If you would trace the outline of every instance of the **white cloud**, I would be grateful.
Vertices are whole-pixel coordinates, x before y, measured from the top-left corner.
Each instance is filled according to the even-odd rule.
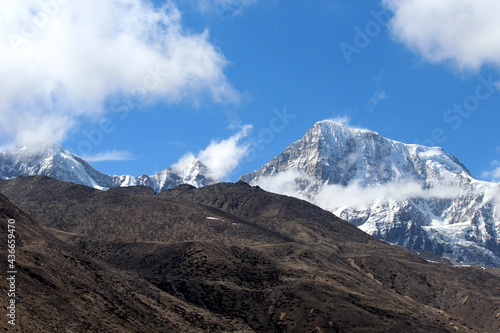
[[[42,140],[61,142],[70,129],[74,128],[82,118],[101,120],[106,114],[105,104],[120,96],[142,96],[145,103],[159,98],[172,103],[187,101],[196,104],[203,100],[209,99],[215,102],[237,102],[239,97],[227,81],[223,71],[227,61],[218,49],[210,42],[208,32],[197,33],[189,32],[182,26],[180,13],[172,2],[168,2],[161,8],[155,9],[150,2],[140,0],[88,1],[46,0],[5,0],[0,2],[0,87],[2,97],[0,101],[0,132],[4,135],[0,139],[14,141],[18,144],[27,144]]]
[[[240,131],[228,139],[222,140],[213,140],[207,148],[199,152],[198,157],[210,170],[213,177],[220,179],[227,177],[231,172],[237,168],[241,161],[246,155],[250,145],[241,143],[242,139],[248,136],[252,128],[252,125],[245,125]]]
[[[335,185],[327,185],[322,188],[314,199],[314,203],[323,208],[332,211],[340,207],[351,207],[362,208],[367,207],[377,201],[388,201],[392,200],[397,201],[414,198],[423,198],[421,199],[436,198],[446,199],[453,198],[457,193],[457,188],[453,186],[439,185],[427,189],[422,187],[422,183],[408,181],[406,182],[392,182],[374,186],[367,187],[363,187],[356,183],[347,186]]]
[[[262,188],[267,191],[279,194],[302,198],[300,185],[311,184],[314,180],[303,172],[297,169],[291,169],[286,171],[277,173],[276,175],[264,177],[259,178],[258,181],[252,182],[252,185],[256,185]]]
[[[172,167],[178,171],[184,170],[193,164],[193,163],[197,158],[208,167],[211,176],[218,179],[224,179],[230,175],[240,164],[243,158],[248,154],[249,144],[240,142],[251,133],[252,125],[244,125],[239,132],[227,139],[220,140],[212,140],[210,144],[196,155],[190,152],[186,154]]]
[[[130,152],[126,151],[114,150],[110,150],[112,151],[107,151],[92,155],[83,156],[82,158],[88,162],[93,162],[114,161],[119,161],[130,160],[134,159],[133,155]]]
[[[493,160],[491,164],[492,169],[489,171],[483,172],[482,175],[483,178],[487,179],[492,182],[500,182],[500,161]]]
[[[408,47],[421,55],[424,59],[436,63],[448,61],[460,69],[467,69],[478,70],[483,64],[489,64],[500,67],[500,26],[498,22],[498,14],[500,10],[500,1],[496,0],[421,0],[417,1],[411,0],[382,0],[383,5],[394,13],[390,23],[390,30],[397,39]]]
[[[452,198],[456,195],[458,190],[455,186],[441,185],[436,186],[427,189],[423,187],[421,183],[408,181],[406,182],[393,182],[375,186],[365,187],[361,186],[357,183],[350,184],[346,186],[338,185],[326,185],[320,188],[312,198],[308,198],[303,194],[301,190],[314,183],[314,179],[304,173],[303,171],[293,169],[285,172],[281,172],[274,176],[262,177],[252,185],[257,185],[268,191],[276,193],[288,195],[308,200],[322,208],[330,211],[334,211],[339,208],[346,207],[366,208],[376,201],[384,201],[393,200],[398,201],[413,198]]]
[[[171,167],[178,173],[182,173],[183,172],[192,166],[197,159],[193,153],[189,152],[185,154]]]
[[[350,117],[346,115],[341,115],[343,116],[336,116],[332,118],[326,119],[333,122],[345,125],[349,125],[350,126],[349,124],[351,120],[351,118]]]
[[[342,115],[336,115],[333,117],[324,120],[332,121],[332,122],[346,126],[352,129],[364,130],[368,130],[367,129],[360,126],[358,126],[351,124],[351,117],[346,114]]]

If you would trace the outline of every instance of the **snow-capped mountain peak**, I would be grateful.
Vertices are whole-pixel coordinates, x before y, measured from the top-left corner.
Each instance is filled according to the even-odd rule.
[[[139,177],[127,175],[120,176],[103,174],[95,169],[83,159],[56,144],[42,144],[37,146],[16,148],[0,154],[0,178],[13,178],[19,176],[43,175],[66,181],[84,185],[100,189],[104,189],[123,186],[144,185],[152,187],[157,192],[185,183],[200,187],[218,182],[218,180],[210,177],[208,168],[199,160],[194,160],[184,168],[170,167],[154,175],[144,175]]]
[[[242,176],[241,180],[258,185],[267,190],[295,196],[309,200],[331,211],[378,238],[413,249],[424,249],[450,258],[459,263],[477,263],[500,265],[500,245],[499,199],[498,184],[479,181],[473,178],[469,171],[457,158],[438,147],[427,147],[414,144],[406,144],[385,138],[373,131],[351,127],[328,120],[317,122],[300,140],[293,143],[263,167],[249,174]]]
[[[102,183],[102,179],[104,175],[98,172],[82,159],[73,154],[68,150],[63,148],[56,144],[41,144],[36,146],[16,148],[0,154],[0,174],[1,178],[11,178],[19,176],[40,175],[44,175],[70,182],[82,184],[101,189],[109,187]]]
[[[166,189],[174,187],[181,184],[188,184],[197,187],[201,187],[219,182],[220,181],[210,176],[210,172],[207,166],[198,159],[193,157],[189,159],[183,159],[178,163],[154,175],[149,177],[154,184],[150,186],[157,192],[160,192]]]
[[[375,132],[369,130],[349,127],[345,125],[326,120],[316,123],[306,135],[311,137],[311,142],[317,142],[317,153],[324,165],[329,166],[329,175],[341,175],[338,180],[331,180],[330,183],[348,184],[354,181],[362,181],[364,185],[372,185],[405,179],[428,180],[427,168],[433,164],[456,174],[466,174],[470,176],[470,172],[453,156],[447,153],[439,147],[426,147],[418,145],[409,145],[401,142],[388,139]],[[314,149],[314,145],[304,145],[305,150]]]

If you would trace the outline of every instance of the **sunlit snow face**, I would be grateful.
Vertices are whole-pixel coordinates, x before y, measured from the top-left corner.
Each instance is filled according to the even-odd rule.
[[[497,221],[496,221],[498,229],[499,236],[500,238],[500,185],[499,183],[498,188],[495,198],[496,196],[496,202],[495,213]]]

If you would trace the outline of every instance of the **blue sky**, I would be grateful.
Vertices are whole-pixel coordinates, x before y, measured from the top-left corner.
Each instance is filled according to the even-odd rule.
[[[0,58],[0,83],[5,99],[1,102],[0,145],[27,144],[43,140],[57,141],[75,153],[89,157],[94,167],[108,174],[152,174],[174,164],[187,154],[210,159],[222,179],[236,181],[240,175],[257,169],[301,137],[317,121],[329,118],[343,119],[351,125],[366,128],[398,141],[440,146],[460,159],[478,179],[500,181],[500,90],[500,59],[499,24],[492,14],[500,9],[497,1],[473,2],[469,0],[411,1],[317,0],[272,1],[252,0],[155,1],[153,8],[138,0],[124,0],[105,6],[94,0],[78,5],[54,0],[52,7],[40,7],[39,1],[30,1],[31,8],[8,1],[12,15],[0,16],[4,47],[10,50]],[[137,95],[137,83],[150,87],[144,95]],[[66,25],[64,34],[57,28]],[[25,27],[30,21],[35,28]],[[26,101],[25,95],[36,96]]]

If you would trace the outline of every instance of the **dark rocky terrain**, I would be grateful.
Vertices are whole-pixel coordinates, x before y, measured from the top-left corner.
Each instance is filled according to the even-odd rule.
[[[300,332],[497,332],[500,328],[500,278],[480,269],[456,267],[428,262],[402,249],[375,239],[335,216],[305,201],[269,193],[241,182],[236,184],[221,183],[198,189],[185,185],[157,194],[145,188],[121,188],[104,192],[39,176],[0,181],[0,191],[58,239],[50,237],[41,229],[23,244],[36,244],[40,234],[47,244],[62,248],[73,257],[89,261],[103,277],[91,286],[112,296],[98,304],[121,297],[123,308],[140,310],[109,314],[109,322],[123,325],[137,322],[142,314],[135,298],[123,291],[151,290],[150,295],[160,295],[155,304],[163,309],[153,316],[163,324],[150,320],[147,328],[149,332],[219,331]],[[53,305],[48,307],[36,302],[45,289],[35,283],[28,287],[33,298],[26,302],[49,320]],[[71,301],[74,294],[70,283],[62,295],[53,292],[50,297]],[[76,274],[66,269],[61,271],[50,271],[54,279],[66,280]],[[46,260],[51,263],[63,260],[57,249]],[[102,321],[99,309],[89,308],[89,313]],[[73,327],[87,327],[85,316]],[[184,312],[174,312],[169,304],[177,304]],[[168,328],[169,320],[186,328]],[[72,316],[70,309],[66,314],[61,308],[60,318]],[[107,283],[119,279],[124,280],[122,290],[117,283]],[[199,310],[197,318],[188,317],[194,310]],[[221,328],[214,328],[214,320],[220,324]],[[141,289],[133,283],[142,283]]]
[[[246,326],[232,320],[215,315],[206,310],[187,303],[155,287],[146,281],[80,254],[42,229],[34,220],[9,202],[4,196],[0,194],[0,215],[2,239],[0,246],[3,262],[2,280],[5,281],[7,244],[6,224],[9,219],[15,219],[16,253],[16,317],[15,326],[8,324],[4,311],[8,300],[6,283],[2,281],[0,297],[3,309],[0,327],[2,331],[13,332],[208,332],[222,332],[245,331]]]

